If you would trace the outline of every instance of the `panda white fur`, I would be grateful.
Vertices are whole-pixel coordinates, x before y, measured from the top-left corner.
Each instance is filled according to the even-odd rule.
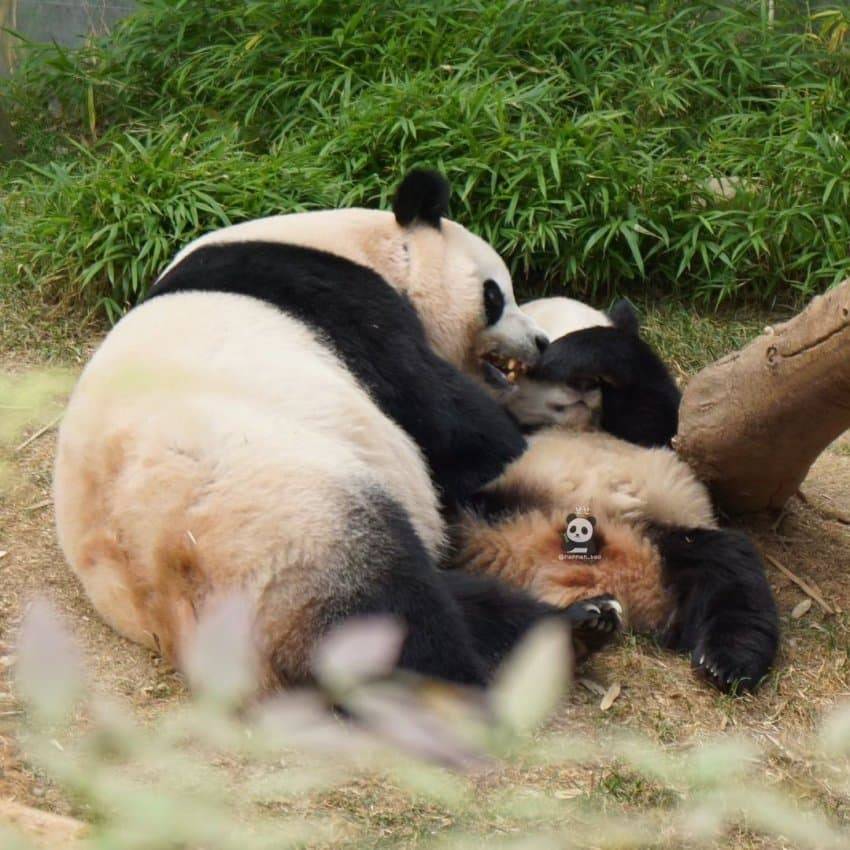
[[[589,327],[597,326],[608,327],[612,325],[612,321],[606,313],[580,301],[562,296],[555,296],[532,300],[521,305],[521,310],[537,324],[552,341],[567,334]]]
[[[436,571],[445,531],[441,509],[461,506],[524,450],[525,440],[509,416],[460,368],[480,375],[484,358],[535,360],[546,341],[534,323],[517,309],[507,269],[492,247],[444,216],[449,187],[433,172],[412,172],[401,184],[392,213],[357,209],[272,217],[216,231],[185,248],[155,284],[147,301],[127,314],[111,331],[80,377],[61,426],[55,472],[56,525],[65,556],[100,614],[126,637],[161,651],[177,666],[204,604],[238,589],[254,605],[256,636],[266,686],[309,680],[314,643],[331,627],[348,616],[388,612],[404,620],[408,629],[399,663],[408,668],[454,681],[480,684],[525,629],[554,610],[493,581]],[[591,648],[606,641],[617,622],[616,605],[600,600],[559,612]]]
[[[764,677],[775,657],[778,644],[778,615],[759,554],[743,533],[718,528],[707,489],[667,445],[676,431],[679,393],[664,364],[640,337],[637,317],[628,302],[618,302],[609,317],[568,298],[539,299],[523,308],[551,334],[568,333],[552,342],[505,402],[526,429],[532,431],[526,452],[509,465],[501,477],[486,487],[474,507],[464,512],[454,531],[454,565],[512,582],[553,604],[567,604],[602,587],[624,601],[626,622],[640,630],[657,631],[665,645],[691,653],[694,665],[720,687],[752,687]],[[600,560],[578,569],[566,562],[562,546],[568,517],[583,509],[594,515],[603,544]]]

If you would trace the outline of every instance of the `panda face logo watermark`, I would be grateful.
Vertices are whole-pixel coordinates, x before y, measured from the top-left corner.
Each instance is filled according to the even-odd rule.
[[[597,533],[595,517],[582,513],[570,513],[566,519],[566,526],[563,536],[563,551],[560,557],[563,560],[599,560],[600,541]]]

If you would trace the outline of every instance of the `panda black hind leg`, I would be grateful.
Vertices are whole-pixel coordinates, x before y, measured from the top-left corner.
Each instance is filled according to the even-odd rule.
[[[674,612],[662,637],[665,646],[690,653],[693,665],[722,690],[750,690],[756,687],[768,672],[776,657],[779,638],[778,614],[759,553],[747,536],[738,531],[710,529],[665,529],[656,529],[654,535],[662,557],[665,583],[674,596]]]
[[[478,653],[461,609],[441,579],[441,574],[416,532],[404,508],[380,489],[371,488],[352,499],[344,524],[346,530],[334,553],[334,561],[313,604],[308,625],[310,642],[315,643],[328,630],[352,617],[391,615],[403,622],[406,632],[398,667],[424,675],[456,683],[483,686],[487,680],[487,666]],[[285,685],[290,678],[285,669],[278,669],[278,677]],[[283,646],[277,656],[285,662],[287,646]]]
[[[528,594],[491,577],[449,569],[441,572],[445,584],[462,612],[473,639],[476,650],[484,660],[490,675],[503,659],[532,627],[549,618],[560,620],[570,626],[575,659],[579,661],[610,643],[621,627],[622,607],[609,595],[583,600],[565,608],[559,608],[537,600]]]

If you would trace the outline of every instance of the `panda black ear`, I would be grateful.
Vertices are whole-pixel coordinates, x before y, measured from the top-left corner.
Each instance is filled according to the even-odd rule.
[[[393,211],[399,226],[406,227],[418,221],[439,229],[441,217],[447,216],[450,187],[444,176],[434,171],[417,169],[408,173],[402,181],[396,193],[393,204]]]
[[[615,328],[635,336],[639,335],[640,328],[638,314],[633,304],[627,299],[623,298],[615,302],[608,312],[608,316]]]
[[[570,522],[577,517],[577,514],[573,513],[571,513],[567,516],[566,521],[568,526]]]
[[[591,516],[587,517],[587,518],[591,526],[595,528],[596,524],[596,518]]]

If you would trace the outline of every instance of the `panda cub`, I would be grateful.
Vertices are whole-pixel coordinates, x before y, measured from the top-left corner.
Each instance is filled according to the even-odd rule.
[[[481,493],[475,505],[465,510],[454,530],[454,565],[506,580],[555,605],[568,605],[587,595],[611,593],[623,603],[626,622],[634,630],[658,634],[667,647],[690,653],[694,666],[721,688],[754,688],[769,670],[778,647],[778,616],[760,557],[744,533],[718,529],[707,490],[667,446],[677,430],[678,389],[665,366],[639,335],[637,317],[628,302],[619,302],[608,316],[569,299],[544,299],[523,307],[548,333],[568,332],[553,342],[504,402],[531,434],[527,451]]]
[[[389,613],[403,621],[407,630],[399,664],[407,669],[459,683],[485,684],[495,665],[525,631],[542,617],[555,616],[571,624],[583,649],[605,644],[618,624],[617,607],[610,599],[583,600],[562,612],[490,577],[442,573],[436,565],[446,543],[443,510],[460,508],[525,449],[525,439],[513,420],[467,372],[480,378],[508,359],[533,365],[547,341],[532,319],[517,308],[507,266],[488,244],[445,216],[449,190],[442,176],[417,170],[403,180],[391,211],[346,209],[276,216],[216,230],[184,248],[151,288],[150,296],[112,329],[79,378],[60,430],[54,480],[57,530],[64,554],[100,615],[124,636],[162,652],[178,668],[204,605],[237,591],[252,605],[257,650],[266,687],[309,681],[314,648],[328,629],[352,616]]]
[[[678,411],[681,395],[670,373],[652,349],[640,336],[637,315],[628,300],[618,301],[608,315],[569,298],[546,298],[528,303],[521,308],[542,327],[554,342],[545,360],[520,382],[517,391],[506,399],[507,406],[527,428],[549,425],[574,428],[594,427],[625,441],[643,446],[667,445],[678,429]]]

